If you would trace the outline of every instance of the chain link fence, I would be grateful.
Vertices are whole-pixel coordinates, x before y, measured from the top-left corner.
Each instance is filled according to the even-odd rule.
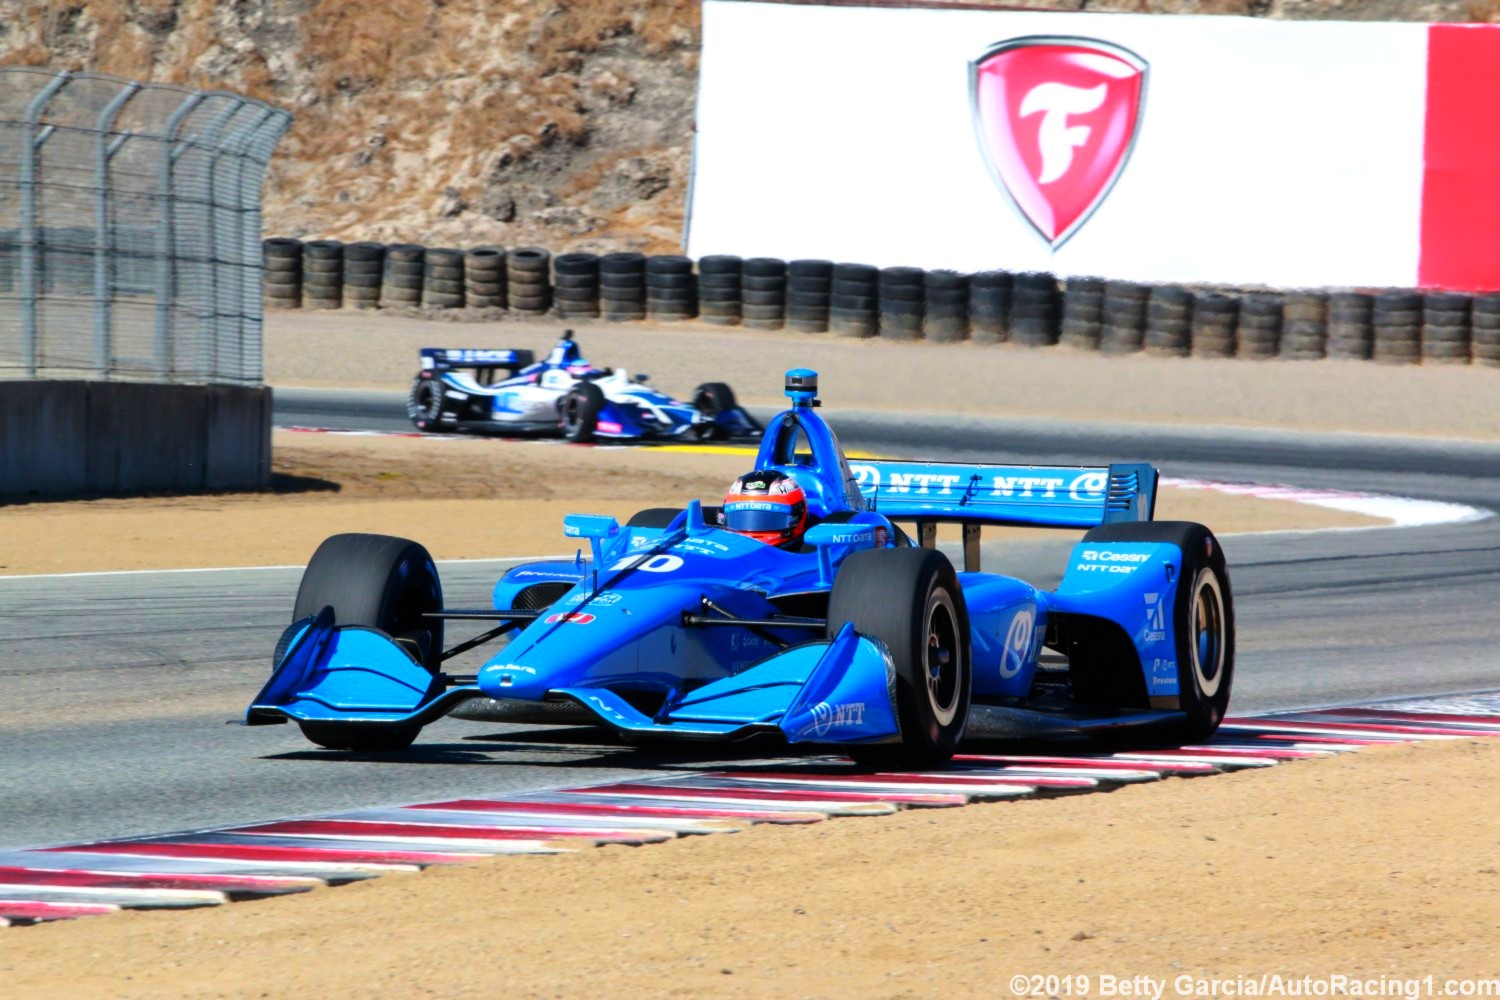
[[[0,68],[0,377],[117,379],[255,385],[262,381],[261,242],[260,191],[269,157],[292,121],[289,113],[236,94],[131,82],[98,74],[58,72],[33,68]]]

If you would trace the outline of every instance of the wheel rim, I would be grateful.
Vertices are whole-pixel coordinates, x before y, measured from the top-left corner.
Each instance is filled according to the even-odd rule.
[[[1222,683],[1225,652],[1225,618],[1221,586],[1213,569],[1205,568],[1199,574],[1194,584],[1194,595],[1190,611],[1189,628],[1193,672],[1200,694],[1211,699],[1217,694]]]
[[[569,396],[564,400],[563,409],[563,421],[565,429],[570,433],[576,430],[579,420],[579,412],[580,404],[577,396]]]
[[[423,419],[435,423],[440,417],[440,396],[435,386],[430,382],[425,382],[418,388],[418,410]]]
[[[961,649],[952,601],[946,591],[935,591],[929,602],[924,629],[925,647],[923,652],[928,700],[936,720],[941,727],[952,723],[956,715],[960,699]]]

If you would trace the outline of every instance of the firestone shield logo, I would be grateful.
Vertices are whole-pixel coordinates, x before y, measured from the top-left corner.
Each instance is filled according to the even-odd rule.
[[[995,45],[971,65],[971,101],[978,141],[992,174],[1026,220],[1055,252],[1083,225],[1108,194],[1127,163],[1142,118],[1148,63],[1120,46],[1092,39],[1036,36],[1012,39]]]

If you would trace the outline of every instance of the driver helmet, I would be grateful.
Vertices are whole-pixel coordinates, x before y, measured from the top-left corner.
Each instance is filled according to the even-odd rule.
[[[793,477],[775,470],[756,470],[737,479],[725,495],[722,524],[727,529],[775,546],[786,547],[799,545],[807,527],[807,499],[803,490]]]

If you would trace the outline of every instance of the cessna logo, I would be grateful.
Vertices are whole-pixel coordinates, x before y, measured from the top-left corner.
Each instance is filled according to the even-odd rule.
[[[1034,36],[1008,40],[992,47],[971,65],[971,103],[979,143],[993,177],[1036,231],[1055,251],[1086,222],[1108,193],[1125,167],[1140,123],[1148,65],[1136,54],[1114,45],[1091,39]]]

